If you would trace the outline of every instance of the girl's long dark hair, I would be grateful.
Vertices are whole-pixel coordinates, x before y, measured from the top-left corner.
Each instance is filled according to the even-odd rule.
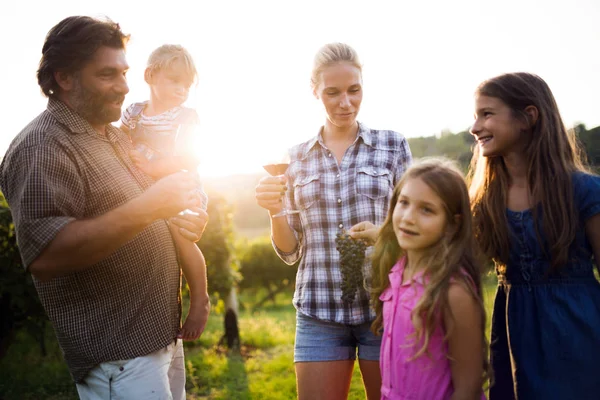
[[[524,109],[532,105],[538,109],[538,118],[530,130],[521,133],[528,136],[526,151],[528,160],[527,175],[529,194],[533,204],[533,213],[538,240],[551,262],[553,272],[567,263],[570,247],[580,226],[577,211],[573,200],[572,177],[574,171],[586,171],[583,160],[583,154],[574,133],[565,128],[554,97],[546,82],[536,75],[525,73],[511,73],[498,76],[483,82],[476,91],[476,96],[486,96],[499,99],[511,109],[514,117],[527,123],[528,116]],[[469,176],[475,236],[484,254],[502,267],[507,264],[510,250],[508,223],[506,215],[507,195],[510,179],[502,157],[483,157],[476,145],[473,154]]]

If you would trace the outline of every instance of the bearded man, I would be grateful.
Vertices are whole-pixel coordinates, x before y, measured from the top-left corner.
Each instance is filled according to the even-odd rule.
[[[125,398],[130,399],[170,398],[185,399],[185,370],[182,343],[176,339],[180,324],[180,270],[168,223],[177,224],[183,236],[193,241],[199,240],[207,221],[207,214],[199,208],[193,175],[185,172],[176,173],[154,182],[134,165],[128,156],[132,148],[128,137],[110,123],[120,119],[122,103],[127,92],[125,47],[129,39],[115,22],[82,16],[65,18],[50,30],[44,43],[37,78],[43,94],[48,97],[47,108],[18,134],[11,144],[0,166],[0,187],[10,206],[24,267],[31,273],[42,303],[52,323],[81,399]],[[178,216],[179,211],[191,208],[199,215]]]

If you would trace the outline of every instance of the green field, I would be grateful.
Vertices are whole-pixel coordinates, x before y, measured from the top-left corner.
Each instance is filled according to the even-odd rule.
[[[292,293],[283,293],[278,296],[275,303],[269,303],[258,312],[250,313],[251,305],[261,297],[260,293],[251,295],[243,293],[240,298],[241,304],[240,317],[241,353],[231,353],[217,345],[223,331],[222,316],[214,313],[210,316],[207,328],[201,339],[193,343],[186,343],[187,389],[188,399],[296,399],[293,351],[295,320],[295,312],[291,304]],[[48,327],[47,338],[48,356],[41,357],[38,344],[26,334],[20,332],[4,360],[0,360],[0,400],[77,399],[77,394],[54,338],[53,332]],[[360,374],[356,365],[352,382],[349,399],[365,399]],[[489,313],[495,288],[495,276],[488,276],[485,280],[486,305]]]

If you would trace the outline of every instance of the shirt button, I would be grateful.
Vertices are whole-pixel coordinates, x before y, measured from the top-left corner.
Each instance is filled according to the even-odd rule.
[[[340,174],[337,174],[336,177],[339,178],[340,176]]]
[[[339,228],[342,229],[343,228],[343,224],[339,224]]]
[[[341,203],[342,201],[342,199],[340,198],[338,198],[338,203]]]
[[[328,157],[331,157],[333,155],[330,153],[328,153]]]

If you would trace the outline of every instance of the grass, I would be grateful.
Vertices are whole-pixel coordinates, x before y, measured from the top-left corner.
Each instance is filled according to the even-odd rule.
[[[211,338],[213,327],[209,326],[207,334],[202,336],[203,346],[190,344],[186,345],[186,352],[188,371],[188,399],[241,399],[296,399],[296,388],[293,359],[293,347],[295,331],[295,311],[291,304],[292,293],[279,293],[274,304],[269,303],[258,312],[241,311],[239,323],[242,346],[241,353],[228,353],[222,348],[216,346],[221,332]],[[364,399],[364,392],[358,366],[356,364],[349,399]],[[247,310],[252,308],[247,301]],[[216,317],[211,316],[211,322]]]
[[[295,326],[295,311],[291,303],[292,293],[282,293],[277,296],[275,303],[269,303],[259,311],[251,313],[251,305],[260,295],[241,294],[240,300],[242,304],[239,323],[242,346],[240,352],[229,352],[218,344],[223,331],[221,315],[211,314],[205,332],[199,341],[185,344],[187,379],[187,398],[197,400],[296,399],[296,391],[293,358],[293,349]],[[21,400],[40,399],[61,400],[78,399],[77,394],[51,329],[48,327],[47,338],[48,355],[42,358],[37,344],[25,332],[19,332],[6,357],[0,361],[0,399],[5,400],[17,399]],[[489,318],[495,290],[495,276],[485,276],[484,281],[484,299]],[[357,362],[354,370],[349,399],[356,400],[365,398]]]
[[[77,393],[66,366],[52,330],[49,326],[46,334],[48,354],[45,358],[41,356],[39,345],[27,334],[23,331],[18,332],[6,355],[0,362],[0,398],[4,400],[14,399],[25,400],[50,399],[60,400],[65,399],[77,399]]]

